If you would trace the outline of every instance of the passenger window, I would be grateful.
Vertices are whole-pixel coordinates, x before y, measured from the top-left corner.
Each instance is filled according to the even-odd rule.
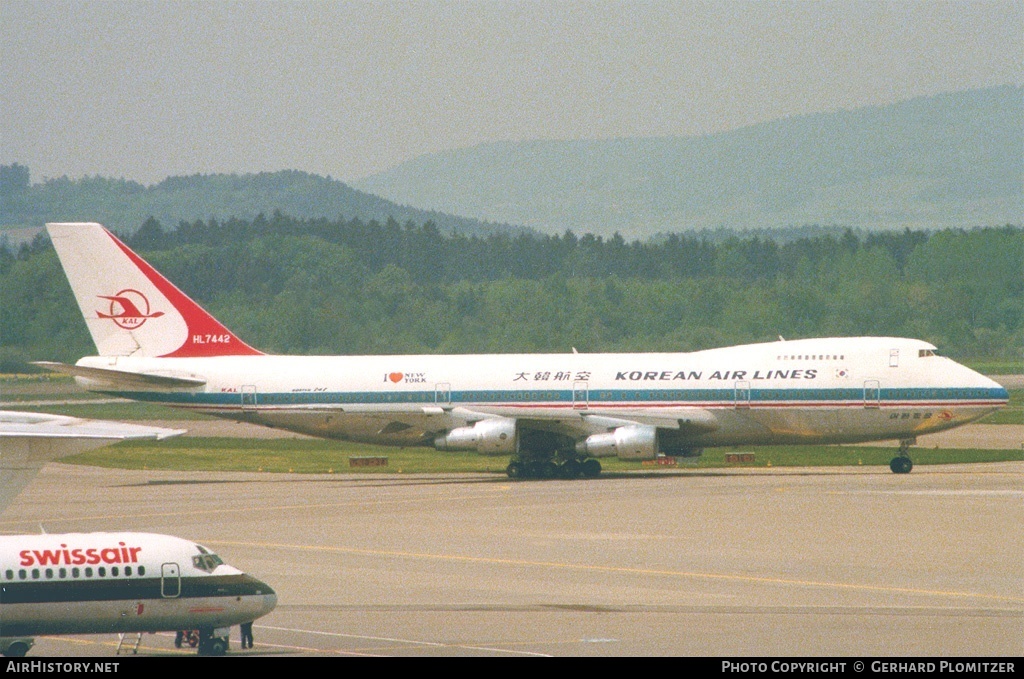
[[[99,567],[97,572],[99,577],[105,577],[106,575],[106,571],[105,567]]]
[[[116,567],[112,567],[111,572],[112,577],[117,577],[119,574],[119,568],[115,566]]]
[[[93,569],[90,567],[86,567],[85,572],[85,576],[89,578],[93,577]]]

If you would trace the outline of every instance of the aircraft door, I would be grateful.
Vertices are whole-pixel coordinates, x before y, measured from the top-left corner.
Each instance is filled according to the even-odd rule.
[[[251,411],[256,409],[257,403],[257,393],[255,385],[243,385],[241,388],[241,405],[243,411]]]
[[[876,409],[880,408],[880,382],[877,380],[865,380],[864,385],[864,407],[868,409]]]
[[[161,596],[164,598],[175,598],[179,596],[181,592],[181,585],[180,568],[178,564],[174,563],[164,563],[161,567]]]
[[[589,386],[587,381],[575,381],[573,385],[573,409],[578,410],[586,410],[589,406]]]
[[[735,385],[734,397],[735,409],[750,409],[750,383],[747,381],[737,381]]]
[[[451,390],[450,383],[437,383],[435,386],[435,403],[438,405],[451,405]]]
[[[889,357],[889,367],[899,367],[899,349],[891,349]]]

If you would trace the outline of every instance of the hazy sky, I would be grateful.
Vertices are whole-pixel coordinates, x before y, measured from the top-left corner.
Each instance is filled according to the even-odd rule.
[[[692,135],[729,129],[783,116],[894,102],[921,95],[1024,81],[1024,1],[958,2],[727,2],[553,2],[480,1],[476,2],[184,1],[85,2],[0,0],[0,165],[16,162],[29,166],[33,178],[94,175],[121,177],[151,184],[169,175],[297,169],[351,181],[422,154],[496,140],[605,138],[625,136]]]

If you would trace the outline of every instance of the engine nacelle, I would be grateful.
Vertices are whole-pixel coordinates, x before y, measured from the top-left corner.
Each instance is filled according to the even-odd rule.
[[[634,460],[647,460],[656,458],[659,452],[658,437],[658,432],[655,427],[642,425],[620,427],[609,433],[592,435],[583,441],[577,444],[576,449],[578,453],[594,457],[609,457],[616,456],[621,459]]]
[[[434,445],[436,449],[444,451],[459,451],[466,450],[475,451],[484,455],[508,455],[516,453],[516,420],[507,418],[491,418],[477,421],[473,426],[456,428],[445,434],[434,438]]]

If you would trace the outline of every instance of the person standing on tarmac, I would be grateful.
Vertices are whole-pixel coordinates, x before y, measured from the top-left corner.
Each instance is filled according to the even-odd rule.
[[[244,649],[253,647],[252,621],[240,624],[241,642],[241,647]]]

